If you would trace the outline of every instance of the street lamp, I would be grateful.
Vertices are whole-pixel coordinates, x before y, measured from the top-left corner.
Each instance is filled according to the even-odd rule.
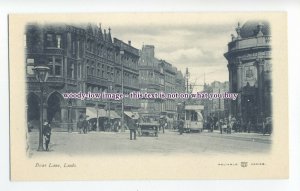
[[[110,125],[111,119],[111,112],[110,114],[111,106],[111,102],[109,98],[108,101],[108,120]],[[112,93],[112,85],[109,85],[109,90],[108,88],[109,92],[107,93]]]
[[[185,73],[186,81],[186,93],[189,93],[189,89],[188,84],[189,86],[189,80],[190,74],[188,70],[188,68],[186,68],[186,75]]]
[[[72,123],[72,118],[71,120],[72,116],[72,112],[71,111],[72,107],[72,103],[71,98],[68,102],[68,131],[70,134],[73,130]]]
[[[33,69],[33,70],[35,73],[36,78],[40,85],[41,94],[40,97],[40,120],[39,137],[39,142],[38,151],[44,151],[43,142],[43,133],[42,135],[43,129],[43,103],[44,105],[43,96],[44,88],[43,84],[47,81],[48,75],[48,71],[49,73],[50,68],[46,66],[41,66],[35,66]]]
[[[121,87],[123,97],[122,102],[121,120],[121,132],[124,132],[125,131],[124,124],[124,69],[122,61],[122,55],[124,55],[124,50],[120,50],[120,65],[122,66],[121,69],[121,82],[122,80]]]

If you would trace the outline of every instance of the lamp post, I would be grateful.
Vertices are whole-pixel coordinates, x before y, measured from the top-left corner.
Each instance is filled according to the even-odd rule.
[[[111,102],[109,98],[108,101],[108,120],[110,125],[111,121],[111,114],[110,116],[111,112],[110,114],[111,106]],[[107,93],[112,93],[112,85],[109,85],[109,92]]]
[[[120,50],[120,57],[121,73],[121,89],[123,97],[122,102],[121,120],[121,132],[124,132],[125,131],[124,124],[124,69],[122,61],[122,55],[124,55],[124,50]]]
[[[185,73],[186,81],[186,93],[189,93],[189,86],[188,88],[189,84],[189,80],[190,74],[188,70],[188,68],[186,68],[186,75]]]
[[[39,66],[35,66],[33,69],[35,73],[36,78],[40,85],[41,94],[40,95],[40,120],[39,137],[39,142],[38,151],[44,151],[43,142],[43,133],[42,135],[43,129],[43,105],[44,103],[43,98],[44,88],[43,84],[47,81],[48,75],[48,71],[49,73],[50,68],[46,66],[41,66],[41,65]]]
[[[72,107],[72,103],[71,98],[68,102],[68,131],[70,134],[73,130],[72,123],[72,118],[71,120],[72,116],[72,112],[71,111]]]

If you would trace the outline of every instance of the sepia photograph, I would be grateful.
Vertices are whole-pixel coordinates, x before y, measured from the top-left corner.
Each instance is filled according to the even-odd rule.
[[[117,179],[236,179],[288,178],[288,124],[287,101],[287,49],[286,14],[282,12],[256,13],[218,13],[144,13],[60,14],[9,14],[10,102],[11,180],[94,180]]]

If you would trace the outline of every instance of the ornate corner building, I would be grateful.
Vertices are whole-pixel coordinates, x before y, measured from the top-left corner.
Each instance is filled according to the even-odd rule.
[[[271,44],[271,36],[269,23],[265,21],[248,21],[242,26],[238,23],[236,30],[237,35],[231,35],[232,40],[228,44],[228,51],[224,55],[228,62],[229,80],[229,88],[230,92],[239,93],[238,100],[230,102],[230,114],[235,117],[242,119],[245,122],[250,122],[255,125],[258,121],[258,120],[263,119],[272,115],[271,106],[272,108],[272,89],[271,68],[272,64],[271,51],[272,51]]]

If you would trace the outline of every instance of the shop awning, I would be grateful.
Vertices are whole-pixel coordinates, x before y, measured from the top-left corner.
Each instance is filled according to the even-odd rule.
[[[97,112],[95,108],[91,107],[87,107],[86,109],[86,113],[87,119],[97,118]]]
[[[134,116],[133,118],[135,119],[139,119],[139,115],[138,112],[132,112]]]
[[[124,114],[131,118],[133,117],[131,116],[135,115],[131,112],[129,111],[124,111]]]
[[[103,109],[98,109],[98,117],[108,117],[107,112]]]
[[[97,118],[98,115],[98,119],[100,117],[107,117],[106,111],[103,109],[98,109],[98,113],[97,114],[97,109],[93,107],[87,107],[86,110],[86,116],[88,116],[87,120],[88,119]]]
[[[110,118],[113,119],[120,119],[121,117],[114,111],[110,111]]]
[[[138,112],[124,111],[124,114],[133,119],[139,119],[139,116]]]
[[[202,105],[185,105],[185,110],[204,110],[204,106]]]

